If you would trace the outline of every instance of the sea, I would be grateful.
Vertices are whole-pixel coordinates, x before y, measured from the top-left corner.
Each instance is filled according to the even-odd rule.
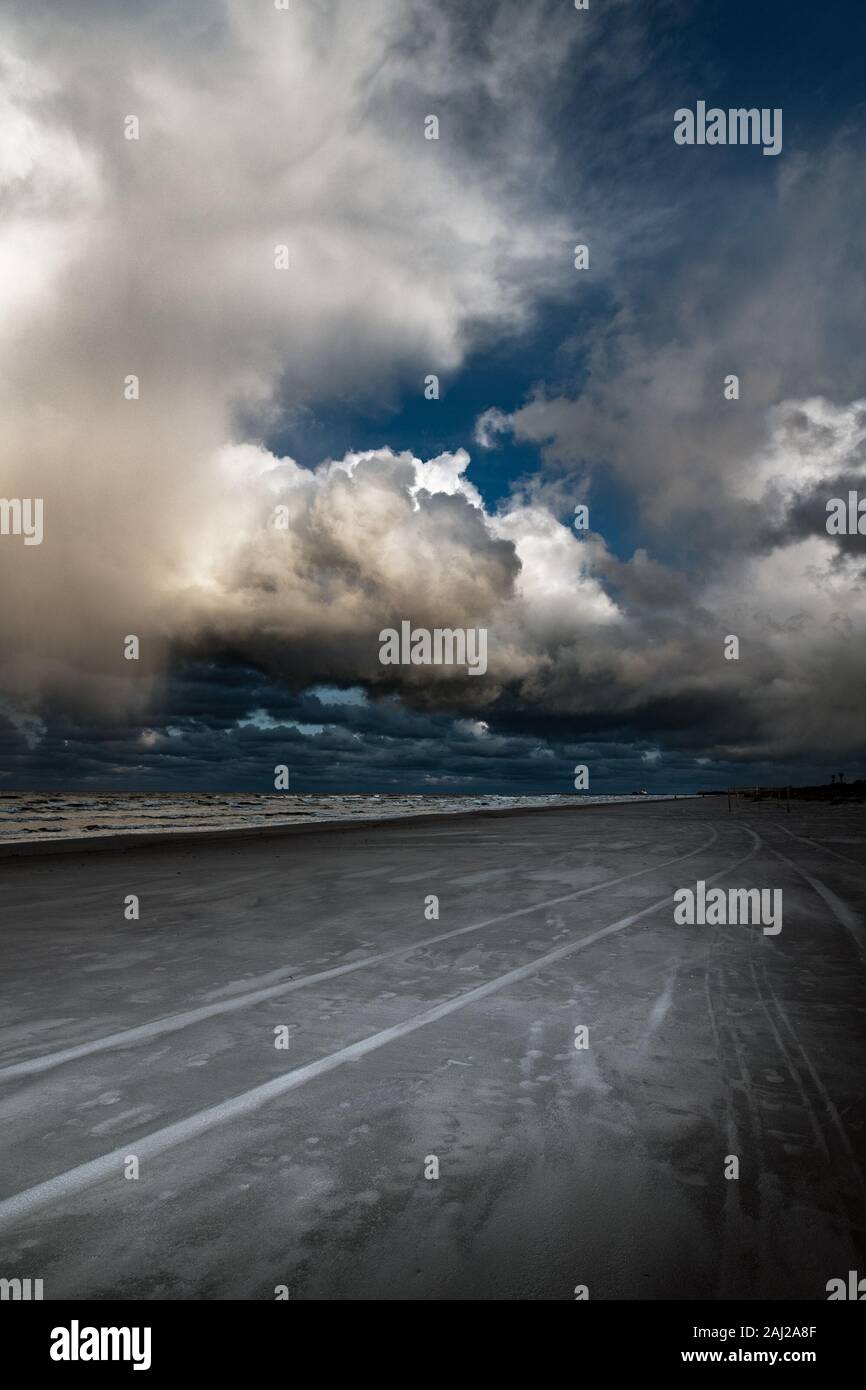
[[[422,814],[448,814],[476,810],[585,805],[670,799],[664,796],[561,794],[540,795],[370,794],[221,793],[217,792],[104,794],[0,792],[0,843],[43,841],[116,835],[263,828],[320,822],[402,818]]]

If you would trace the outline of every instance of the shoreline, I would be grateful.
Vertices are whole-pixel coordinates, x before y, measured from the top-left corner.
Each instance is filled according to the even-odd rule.
[[[380,817],[322,819],[314,823],[287,823],[280,825],[227,827],[216,829],[208,828],[145,832],[138,831],[35,840],[17,840],[0,842],[0,859],[72,853],[111,852],[152,847],[165,847],[172,844],[209,843],[239,839],[265,839],[269,837],[382,827],[407,824],[438,823],[447,818],[451,820],[480,817],[507,817],[535,812],[541,813],[575,809],[590,810],[698,799],[697,795],[673,795],[603,802],[575,800],[574,805],[491,807],[433,812],[429,811]]]

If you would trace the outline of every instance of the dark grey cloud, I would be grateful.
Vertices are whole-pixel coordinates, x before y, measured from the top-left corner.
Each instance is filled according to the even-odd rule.
[[[41,777],[124,775],[213,779],[228,755],[236,778],[255,780],[281,740],[311,777],[465,776],[529,782],[582,738],[632,773],[703,757],[726,767],[863,751],[864,602],[859,538],[829,538],[816,521],[822,495],[863,474],[862,327],[866,305],[859,125],[768,160],[713,174],[670,140],[677,7],[529,5],[330,0],[294,7],[289,20],[256,3],[113,5],[73,0],[51,12],[13,3],[0,21],[8,135],[0,161],[4,221],[0,469],[5,494],[45,497],[45,544],[28,549],[7,537],[0,546],[3,730],[15,776],[28,758]],[[287,411],[326,410],[328,401],[386,400],[429,372],[457,371],[484,334],[516,334],[570,294],[576,314],[551,376],[509,414],[513,437],[540,448],[545,470],[493,509],[475,491],[469,456],[455,450],[432,460],[384,447],[302,468],[262,447]],[[380,665],[378,633],[406,619],[418,626],[484,626],[490,634],[486,676]],[[570,506],[614,485],[641,541],[632,553],[570,527]],[[374,702],[328,716],[305,691],[320,681],[363,686]],[[581,301],[570,252],[577,238],[592,244],[592,313]],[[176,674],[195,661],[212,674],[212,699]],[[142,141],[124,142],[120,122],[128,111],[141,115]],[[293,270],[283,281],[273,268],[273,247],[289,244]],[[442,114],[440,142],[422,140],[427,111]],[[141,662],[123,661],[125,634],[141,637]],[[725,401],[721,385],[729,372],[740,376],[740,400]],[[126,373],[141,376],[141,400],[122,399]],[[740,637],[740,661],[723,658],[727,635]],[[287,530],[273,527],[276,506],[288,508]],[[632,740],[637,755],[609,751]]]

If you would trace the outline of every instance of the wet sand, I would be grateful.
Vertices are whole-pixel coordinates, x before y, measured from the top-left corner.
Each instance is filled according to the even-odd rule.
[[[473,815],[169,843],[1,860],[2,1024],[0,1031],[0,1277],[43,1278],[45,1299],[271,1299],[282,1285],[293,1299],[572,1299],[579,1284],[595,1299],[826,1298],[826,1281],[866,1267],[866,1116],[862,1080],[866,1055],[866,808],[759,804],[728,815],[723,799]],[[784,928],[675,925],[672,894],[703,879],[724,887],[782,889]],[[140,898],[140,920],[124,919],[127,895]],[[439,897],[439,920],[424,916],[428,896]],[[739,1159],[739,1179],[725,1179],[729,1156]],[[579,1027],[588,1028],[588,1047],[574,1047]]]

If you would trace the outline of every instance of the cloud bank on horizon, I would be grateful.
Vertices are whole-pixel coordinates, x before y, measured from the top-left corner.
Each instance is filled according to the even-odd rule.
[[[591,748],[612,785],[648,772],[684,788],[765,768],[862,767],[866,615],[862,536],[827,534],[826,501],[866,487],[866,393],[862,379],[864,195],[854,105],[816,127],[786,111],[784,152],[772,160],[674,145],[673,116],[686,75],[671,29],[683,6],[618,3],[584,13],[556,3],[425,4],[420,0],[297,0],[288,12],[251,0],[124,5],[75,0],[49,11],[12,0],[0,21],[0,190],[5,214],[0,232],[0,494],[45,499],[43,544],[0,537],[0,738],[8,785],[226,785],[226,756],[249,786],[261,754],[263,787],[281,739],[296,747],[311,788],[341,772],[345,788],[447,782],[499,789],[567,790],[565,763]],[[378,634],[406,619],[421,627],[485,627],[488,667],[473,681],[457,668],[381,665]],[[460,387],[469,403],[463,433],[445,448],[393,445],[386,420],[423,395],[429,373]],[[305,416],[369,419],[385,412],[379,447],[358,449],[351,426],[335,455],[301,463],[278,446],[285,423]],[[493,344],[538,342],[550,348],[510,399],[484,366]],[[502,471],[496,497],[481,485],[481,466]],[[138,634],[142,660],[123,660],[124,636]],[[590,269],[574,269],[575,244],[590,246]],[[724,660],[726,635],[739,636],[740,660]],[[694,47],[701,54],[699,7],[690,8]],[[589,506],[589,529],[574,528],[575,505]],[[429,112],[440,119],[439,140],[423,138]],[[722,391],[729,372],[740,378],[738,400]],[[289,270],[275,269],[275,247],[286,245]],[[138,117],[138,139],[123,138],[128,115]],[[688,80],[711,81],[700,60]]]

